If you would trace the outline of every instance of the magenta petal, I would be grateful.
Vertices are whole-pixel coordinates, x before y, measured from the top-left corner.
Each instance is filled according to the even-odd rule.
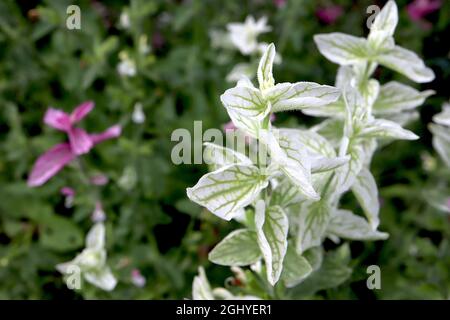
[[[64,131],[68,131],[69,130],[71,126],[70,122],[70,118],[68,114],[62,111],[57,109],[49,108],[46,112],[46,113],[44,117],[44,123],[53,128]]]
[[[61,188],[60,193],[65,196],[68,197],[73,196],[71,197],[75,196],[75,190],[73,188],[66,186]]]
[[[412,2],[407,6],[407,11],[411,19],[415,21],[419,21],[427,15],[440,8],[442,4],[440,0],[416,0]]]
[[[74,111],[71,113],[70,118],[72,124],[76,123],[83,119],[86,115],[90,113],[94,107],[94,103],[95,102],[89,101],[83,103],[76,107]]]
[[[97,144],[106,140],[118,137],[121,133],[121,127],[120,125],[116,125],[109,128],[105,131],[101,133],[95,134],[91,134],[90,137],[93,143]]]
[[[90,151],[90,150],[93,146],[93,143],[90,137],[87,133],[87,132],[80,128],[71,128],[68,133],[70,145],[72,149],[72,151],[75,155],[79,155],[84,154]]]
[[[72,152],[69,143],[62,143],[56,145],[49,150],[38,158],[34,165],[30,174],[27,182],[30,187],[40,186],[46,182],[52,177],[58,173],[62,168],[76,157]]]

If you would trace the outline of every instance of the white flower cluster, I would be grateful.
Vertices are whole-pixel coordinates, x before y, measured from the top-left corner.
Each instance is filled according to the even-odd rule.
[[[106,263],[105,236],[105,228],[103,222],[97,222],[92,228],[86,236],[86,248],[71,261],[57,265],[56,267],[58,271],[65,275],[74,277],[83,276],[86,281],[97,287],[106,291],[110,291],[114,289],[117,283],[116,279],[109,268]],[[81,272],[80,276],[77,272]]]
[[[224,49],[237,49],[243,56],[250,56],[251,61],[237,64],[227,76],[226,80],[230,82],[236,82],[244,78],[253,78],[257,64],[257,57],[264,53],[266,51],[268,44],[264,42],[258,42],[258,35],[269,32],[273,29],[267,25],[267,17],[262,17],[257,20],[252,16],[248,16],[244,23],[229,23],[227,26],[227,32],[215,30],[210,31],[210,36],[212,43],[212,47]],[[274,63],[281,63],[281,56],[276,55]]]

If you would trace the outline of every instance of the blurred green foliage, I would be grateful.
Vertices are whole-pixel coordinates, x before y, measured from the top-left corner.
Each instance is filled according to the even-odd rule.
[[[228,119],[219,99],[220,94],[231,85],[224,78],[236,63],[246,60],[236,52],[228,56],[225,64],[216,59],[221,53],[211,48],[208,32],[212,29],[225,29],[228,22],[242,22],[249,13],[257,17],[266,15],[273,30],[261,36],[262,40],[275,43],[284,61],[274,69],[279,82],[304,80],[333,85],[336,67],[320,56],[312,40],[313,34],[339,31],[356,35],[365,35],[366,8],[374,1],[332,1],[344,7],[344,15],[331,25],[322,24],[315,15],[317,8],[332,3],[327,0],[287,1],[284,7],[278,8],[269,0],[239,1],[161,0],[107,1],[75,1],[81,8],[81,30],[67,30],[66,25],[66,9],[73,1],[24,1],[2,0],[0,4],[0,299],[77,299],[82,298],[157,299],[190,297],[192,279],[200,265],[206,266],[212,283],[221,285],[231,274],[228,268],[211,265],[206,258],[209,250],[236,226],[220,220],[186,199],[185,188],[193,185],[207,168],[196,165],[173,165],[170,159],[172,131],[177,128],[193,129],[193,120],[202,120],[204,129],[221,126]],[[378,153],[372,166],[382,197],[381,230],[391,233],[388,241],[372,243],[355,242],[326,257],[330,273],[313,279],[286,298],[389,299],[442,299],[450,297],[450,219],[427,205],[423,196],[424,189],[434,187],[436,179],[450,176],[439,164],[431,172],[423,169],[421,154],[434,155],[426,125],[448,97],[450,67],[448,35],[450,31],[450,3],[445,0],[442,9],[426,17],[433,23],[429,30],[410,20],[405,11],[406,0],[399,0],[400,20],[396,35],[398,43],[421,54],[436,73],[437,80],[420,88],[438,91],[421,109],[421,119],[411,128],[423,138],[416,142],[395,142]],[[42,119],[48,105],[69,111],[84,100],[95,100],[96,108],[82,123],[91,132],[101,131],[117,122],[124,128],[121,138],[101,144],[81,159],[88,174],[103,173],[109,177],[110,183],[93,191],[84,182],[78,167],[72,164],[42,187],[31,189],[26,186],[26,177],[37,156],[62,139],[62,134],[43,125]],[[88,285],[76,292],[68,290],[54,265],[71,259],[83,247],[84,237],[92,223],[90,219],[96,197],[101,197],[107,217],[107,245],[109,264],[120,281],[114,292],[106,293]],[[382,290],[369,291],[366,286],[366,267],[374,263],[382,269]],[[137,73],[135,77],[121,77],[117,71],[121,51],[136,61]],[[296,113],[279,116],[277,123],[285,126],[312,125],[315,120]],[[142,125],[131,122],[132,107],[138,102],[142,103],[147,119]],[[67,209],[59,189],[69,185],[76,190],[74,206]],[[148,280],[144,289],[132,286],[130,272],[137,267]],[[128,12],[131,24],[128,30],[120,27],[119,18],[122,11]],[[147,55],[139,51],[143,36],[147,37],[151,50]],[[384,82],[395,76],[384,69],[376,75]],[[345,204],[350,208],[357,207],[349,198]],[[337,245],[326,243],[331,249]]]

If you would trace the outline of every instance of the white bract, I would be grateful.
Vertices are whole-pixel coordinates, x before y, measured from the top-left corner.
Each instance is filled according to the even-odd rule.
[[[117,66],[117,71],[121,76],[126,77],[132,77],[136,75],[137,71],[135,61],[130,58],[126,52],[120,52],[119,55],[120,62]]]
[[[434,148],[445,165],[438,173],[439,178],[443,175],[445,177],[450,167],[450,103],[443,103],[442,111],[433,117],[433,122],[428,126],[433,135],[432,142]],[[424,197],[430,205],[440,211],[450,214],[450,199],[448,195],[449,193],[447,179],[444,178],[443,180],[439,179],[440,180],[438,184],[434,184],[433,187],[425,191]]]
[[[258,300],[262,299],[256,296],[248,295],[236,295],[232,293],[228,290],[224,288],[219,287],[219,288],[212,289],[210,284],[206,276],[204,269],[201,267],[198,269],[199,273],[194,279],[192,287],[192,298],[195,300],[249,300]]]
[[[433,134],[433,141],[432,139],[433,146],[447,166],[450,167],[450,103],[444,104],[442,112],[436,114],[433,118],[434,123],[429,125],[430,130]]]
[[[268,45],[259,62],[256,74],[258,87],[248,79],[241,79],[236,86],[225,91],[220,98],[236,128],[253,139],[249,149],[257,145],[268,152],[266,161],[252,161],[247,155],[234,150],[207,144],[208,158],[214,170],[202,177],[196,185],[187,191],[188,197],[222,219],[229,220],[235,218],[245,227],[231,233],[211,251],[209,257],[212,262],[227,266],[247,266],[267,279],[267,286],[273,286],[280,282],[287,288],[299,286],[310,277],[321,277],[319,253],[325,237],[337,242],[341,239],[353,240],[385,240],[389,234],[378,231],[380,206],[376,179],[370,171],[370,163],[378,145],[398,139],[415,140],[418,136],[401,126],[415,117],[414,111],[433,91],[420,92],[415,89],[394,81],[383,85],[371,77],[378,64],[386,66],[418,82],[432,81],[434,74],[415,54],[395,45],[393,35],[398,19],[396,3],[390,0],[376,18],[368,38],[360,38],[338,33],[316,36],[315,40],[321,53],[330,60],[341,65],[337,75],[335,87],[310,82],[276,83],[273,73],[273,65],[276,55],[274,44]],[[309,129],[275,128],[269,120],[274,112],[297,110],[309,115],[329,118]],[[340,198],[350,190],[360,204],[364,217],[339,208]],[[435,118],[436,122],[450,126],[450,108]],[[211,292],[211,290],[201,291],[200,278],[196,278],[196,292]],[[350,274],[351,269],[342,267],[346,274]],[[348,254],[345,246],[339,251]],[[214,294],[202,294],[211,298]]]
[[[144,113],[142,104],[139,102],[137,102],[134,106],[132,114],[132,121],[137,124],[141,124],[144,123],[146,118],[145,113]]]
[[[213,48],[222,49],[220,54],[218,60],[229,60],[230,57],[227,58],[227,54],[233,50],[237,50],[243,55],[249,57],[249,61],[236,64],[226,77],[227,82],[236,82],[244,78],[252,79],[255,73],[259,58],[266,50],[269,44],[267,43],[258,41],[258,35],[269,32],[273,29],[267,23],[267,17],[264,16],[257,20],[252,16],[247,16],[244,23],[240,23],[236,22],[227,24],[227,31],[217,30],[210,30],[209,34],[211,39],[211,45]],[[273,62],[277,64],[281,63],[281,56],[277,53]]]
[[[77,267],[86,281],[99,288],[106,291],[110,291],[114,289],[117,283],[116,279],[109,268],[106,263],[105,236],[105,228],[103,223],[97,222],[88,233],[86,237],[86,248],[72,260],[68,262],[56,265],[56,269],[63,274],[68,276],[73,275],[73,266]]]

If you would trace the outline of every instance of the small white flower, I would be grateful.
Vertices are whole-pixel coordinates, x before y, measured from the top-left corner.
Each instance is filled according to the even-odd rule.
[[[146,116],[145,118],[145,114],[143,111],[142,103],[138,102],[134,105],[134,109],[132,115],[132,121],[137,124],[141,124],[145,122]]]
[[[141,288],[145,286],[146,282],[146,278],[141,274],[140,270],[136,269],[133,269],[131,273],[131,280],[133,284],[137,287]]]
[[[127,12],[125,11],[123,11],[120,16],[119,21],[120,25],[123,29],[127,29],[129,28],[131,24],[130,22],[130,18]]]
[[[103,209],[103,207],[100,201],[97,201],[95,207],[95,208],[91,216],[91,220],[96,223],[97,222],[102,222],[106,220],[106,215]]]
[[[106,291],[110,291],[114,289],[117,283],[117,281],[110,269],[106,263],[106,251],[104,247],[105,243],[105,227],[103,223],[100,222],[95,224],[86,236],[86,248],[72,260],[68,262],[59,264],[55,268],[63,274],[69,276],[71,275],[71,270],[75,267],[80,271],[86,281],[99,288]]]
[[[139,52],[144,55],[148,54],[149,53],[151,49],[148,43],[148,37],[145,35],[141,35],[139,38]]]
[[[226,77],[227,82],[237,82],[243,78],[247,78],[252,79],[254,75],[255,71],[251,64],[245,63],[240,63],[235,66]]]
[[[134,188],[136,184],[138,179],[136,171],[133,166],[128,166],[127,168],[126,166],[121,176],[118,181],[118,185],[123,189],[128,191],[133,189]]]
[[[136,67],[135,62],[131,59],[130,59],[126,53],[123,52],[118,55],[121,61],[118,65],[117,68],[118,73],[122,76],[131,77],[132,77],[136,75]]]
[[[211,47],[217,49],[222,48],[226,49],[230,49],[234,48],[234,46],[230,38],[229,33],[226,32],[221,30],[211,30],[209,31],[209,35],[211,42]]]
[[[258,45],[257,38],[260,34],[265,33],[271,31],[271,27],[267,25],[267,18],[263,17],[256,21],[252,16],[248,16],[244,23],[230,23],[226,26],[230,33],[230,38],[233,44],[240,50],[243,55],[249,55],[253,53],[258,49]]]

